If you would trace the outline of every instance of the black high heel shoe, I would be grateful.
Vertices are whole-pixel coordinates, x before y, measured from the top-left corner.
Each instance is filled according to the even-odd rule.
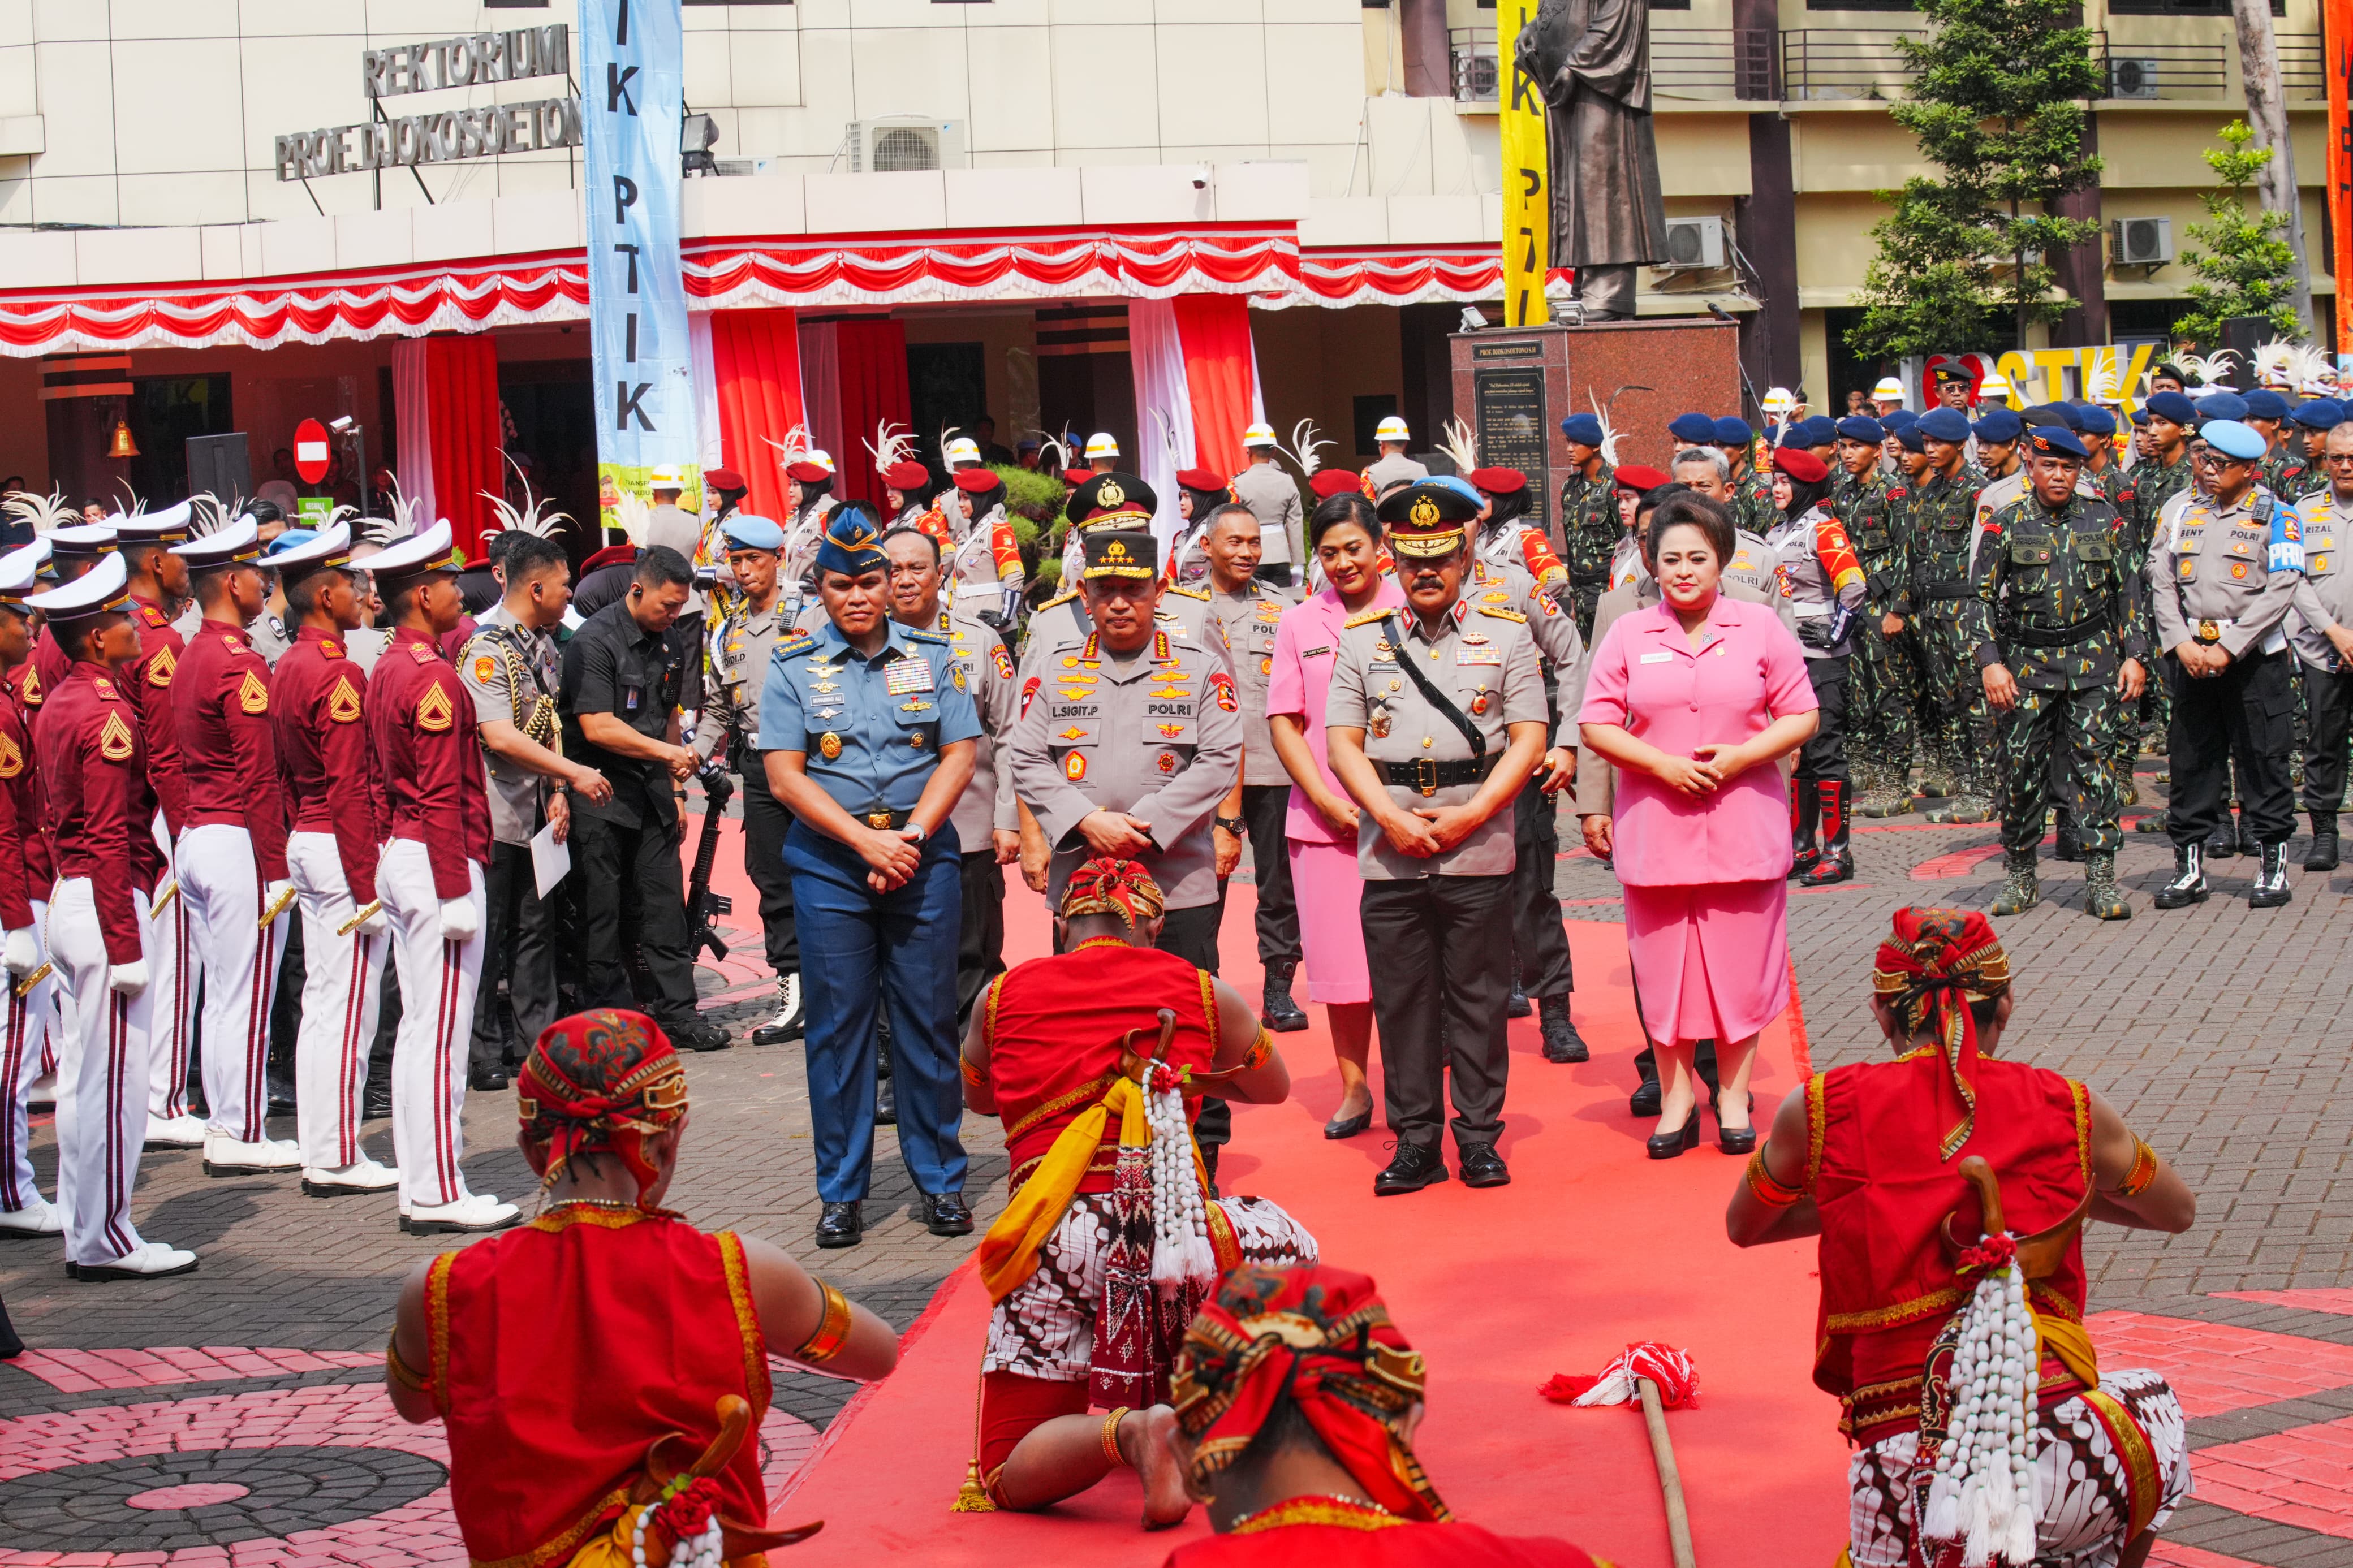
[[[1728,1155],[1746,1155],[1754,1152],[1757,1146],[1757,1133],[1753,1125],[1736,1129],[1723,1126],[1719,1113],[1717,1142],[1720,1151]],[[1749,1097],[1749,1109],[1753,1117],[1754,1095]]]
[[[1694,1104],[1683,1126],[1672,1131],[1652,1134],[1646,1140],[1646,1153],[1651,1160],[1662,1160],[1679,1157],[1685,1151],[1696,1148],[1699,1139],[1700,1112]]]
[[[1366,1131],[1370,1124],[1372,1114],[1369,1105],[1366,1110],[1355,1116],[1344,1119],[1336,1116],[1325,1123],[1322,1134],[1326,1140],[1338,1141],[1353,1138]]]

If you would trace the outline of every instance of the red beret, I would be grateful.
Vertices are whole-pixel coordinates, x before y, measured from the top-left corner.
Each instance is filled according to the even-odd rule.
[[[702,478],[707,486],[715,490],[744,490],[748,488],[743,478],[732,469],[722,468],[704,471]]]
[[[1310,489],[1320,500],[1348,493],[1362,493],[1362,478],[1357,473],[1345,468],[1324,468],[1314,474],[1309,480]]]
[[[1619,466],[1613,472],[1613,487],[1642,494],[1672,481],[1670,475],[1650,467],[1635,465]]]
[[[1525,489],[1526,481],[1525,474],[1514,468],[1496,467],[1475,469],[1464,477],[1477,489],[1491,495],[1516,494]]]
[[[786,469],[786,476],[793,480],[806,484],[824,481],[835,478],[833,471],[817,464],[807,462],[797,462],[788,466]]]
[[[1085,467],[1074,467],[1064,470],[1062,476],[1065,483],[1074,487],[1084,484],[1095,476],[1092,468]]]
[[[931,479],[930,470],[922,463],[910,460],[896,463],[881,472],[881,477],[886,487],[904,492],[912,492],[927,489]]]
[[[1228,481],[1214,470],[1204,468],[1193,468],[1176,471],[1175,477],[1178,485],[1186,489],[1205,491],[1224,491],[1228,487]]]
[[[953,481],[959,489],[976,495],[983,494],[1003,486],[1003,479],[991,468],[984,466],[974,466],[960,469],[953,476]]]
[[[1776,447],[1773,454],[1774,468],[1797,480],[1808,483],[1820,483],[1828,478],[1828,468],[1821,460],[1805,448],[1788,446]]]
[[[638,556],[637,546],[624,542],[601,549],[586,559],[582,566],[582,574],[610,565],[634,563]]]

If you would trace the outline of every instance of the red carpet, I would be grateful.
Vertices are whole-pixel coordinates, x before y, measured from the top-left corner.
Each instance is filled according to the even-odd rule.
[[[1595,1373],[1630,1341],[1655,1338],[1691,1351],[1702,1378],[1700,1406],[1667,1416],[1691,1502],[1698,1560],[1827,1567],[1845,1541],[1844,1446],[1834,1431],[1835,1405],[1808,1382],[1815,1299],[1810,1243],[1741,1253],[1723,1238],[1722,1211],[1744,1164],[1707,1144],[1674,1162],[1648,1163],[1625,1102],[1639,1042],[1620,926],[1568,922],[1579,980],[1575,1016],[1597,1054],[1590,1065],[1563,1068],[1542,1060],[1534,1019],[1514,1022],[1504,1153],[1514,1184],[1474,1193],[1452,1182],[1406,1198],[1374,1199],[1370,1181],[1388,1158],[1379,1127],[1344,1144],[1319,1136],[1339,1094],[1320,1007],[1310,1033],[1277,1037],[1295,1076],[1295,1099],[1281,1107],[1239,1108],[1222,1184],[1280,1201],[1317,1234],[1326,1260],[1374,1275],[1399,1324],[1429,1361],[1432,1403],[1418,1447],[1440,1492],[1461,1517],[1504,1531],[1562,1536],[1627,1568],[1662,1568],[1668,1560],[1662,1506],[1640,1415],[1624,1408],[1583,1410],[1548,1405],[1535,1391],[1553,1372]],[[1141,1490],[1123,1474],[1048,1516],[950,1512],[969,1457],[987,1297],[968,1267],[949,1279],[908,1342],[899,1370],[845,1413],[777,1518],[827,1521],[825,1532],[791,1553],[794,1567],[870,1563],[883,1552],[930,1564],[1157,1563],[1172,1545],[1207,1529],[1198,1510],[1179,1531],[1147,1537],[1136,1529]],[[1237,886],[1224,921],[1229,979],[1256,999],[1249,889]],[[1757,1077],[1761,1119],[1796,1082],[1790,1031],[1768,1030]],[[1016,886],[1008,900],[1010,959],[1043,952],[1047,939],[1040,902]]]

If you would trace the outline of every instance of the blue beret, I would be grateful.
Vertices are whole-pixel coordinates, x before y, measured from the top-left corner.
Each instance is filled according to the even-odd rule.
[[[818,572],[832,572],[855,576],[887,569],[888,560],[880,544],[880,534],[873,514],[860,503],[840,506],[831,514],[815,555],[815,566]]]
[[[1604,437],[1601,422],[1598,416],[1589,413],[1572,414],[1559,423],[1564,438],[1570,442],[1598,447],[1602,444]]]
[[[744,548],[775,552],[782,550],[784,540],[783,530],[776,521],[759,515],[738,511],[730,514],[723,525],[723,532],[730,548]]]
[[[2289,416],[2288,403],[2278,394],[2271,390],[2260,388],[2243,395],[2247,418],[2284,419]]]
[[[2290,418],[2299,426],[2309,429],[2327,430],[2344,421],[2346,416],[2343,405],[2335,399],[2316,398],[2303,403],[2291,412]]]
[[[1727,447],[1747,445],[1755,439],[1755,430],[1741,418],[1727,416],[1719,417],[1713,421],[1711,440],[1715,444]]]
[[[2246,417],[2250,410],[2246,400],[2236,394],[2227,391],[2213,391],[2203,395],[2195,401],[2196,417],[2201,421],[2239,421]]]
[[[2198,418],[2197,406],[2182,393],[2168,390],[2155,393],[2141,405],[2148,415],[2185,426],[2194,425]]]
[[[1866,416],[1855,416],[1838,420],[1834,431],[1840,438],[1876,445],[1884,440],[1887,430],[1881,421]]]
[[[1881,416],[1878,421],[1884,430],[1893,433],[1915,425],[1920,417],[1918,413],[1911,409],[1899,407]]]
[[[1976,422],[1972,431],[1980,441],[2000,444],[2017,440],[2022,434],[2025,427],[2018,415],[2005,406],[1997,405]]]
[[[1675,417],[1669,425],[1670,433],[1679,440],[1693,444],[1712,444],[1715,439],[1715,422],[1712,416],[1697,412],[1687,412]]]
[[[1784,438],[1784,444],[1809,447],[1831,444],[1836,439],[1836,423],[1827,416],[1816,415],[1795,422],[1789,426]]]
[[[2132,408],[2127,417],[2137,430],[2145,430],[2150,422],[2150,412],[2145,404]]]
[[[2104,438],[2113,437],[2117,429],[2116,416],[2106,407],[2093,405],[2076,410],[2078,417],[2077,428],[2085,436]]]
[[[1895,437],[1903,447],[1912,452],[1925,454],[1925,437],[1919,422],[1915,421],[1897,427],[1894,432]]]
[[[1920,416],[1914,426],[1923,437],[1958,445],[1967,441],[1970,434],[1970,425],[1966,416],[1955,409],[1940,407]]]
[[[2215,419],[2207,423],[2200,432],[2208,446],[2232,458],[2245,461],[2260,460],[2269,451],[2269,445],[2264,437],[2251,426],[2233,419]]]
[[[2081,461],[2088,458],[2088,451],[2079,437],[2062,425],[2037,426],[2029,432],[2028,441],[2038,455],[2066,457]]]
[[[2023,425],[2029,428],[2046,426],[2079,429],[2077,410],[2063,403],[2048,403],[2031,406],[2020,415]]]

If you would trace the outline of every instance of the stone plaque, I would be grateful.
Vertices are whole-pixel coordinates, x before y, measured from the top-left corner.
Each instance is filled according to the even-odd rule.
[[[1546,459],[1548,430],[1544,369],[1538,364],[1523,367],[1474,369],[1475,424],[1480,461],[1486,466],[1514,468],[1531,477],[1529,522],[1542,529],[1549,520],[1549,487],[1538,479],[1549,472]],[[1518,347],[1514,344],[1481,345],[1473,347]]]

